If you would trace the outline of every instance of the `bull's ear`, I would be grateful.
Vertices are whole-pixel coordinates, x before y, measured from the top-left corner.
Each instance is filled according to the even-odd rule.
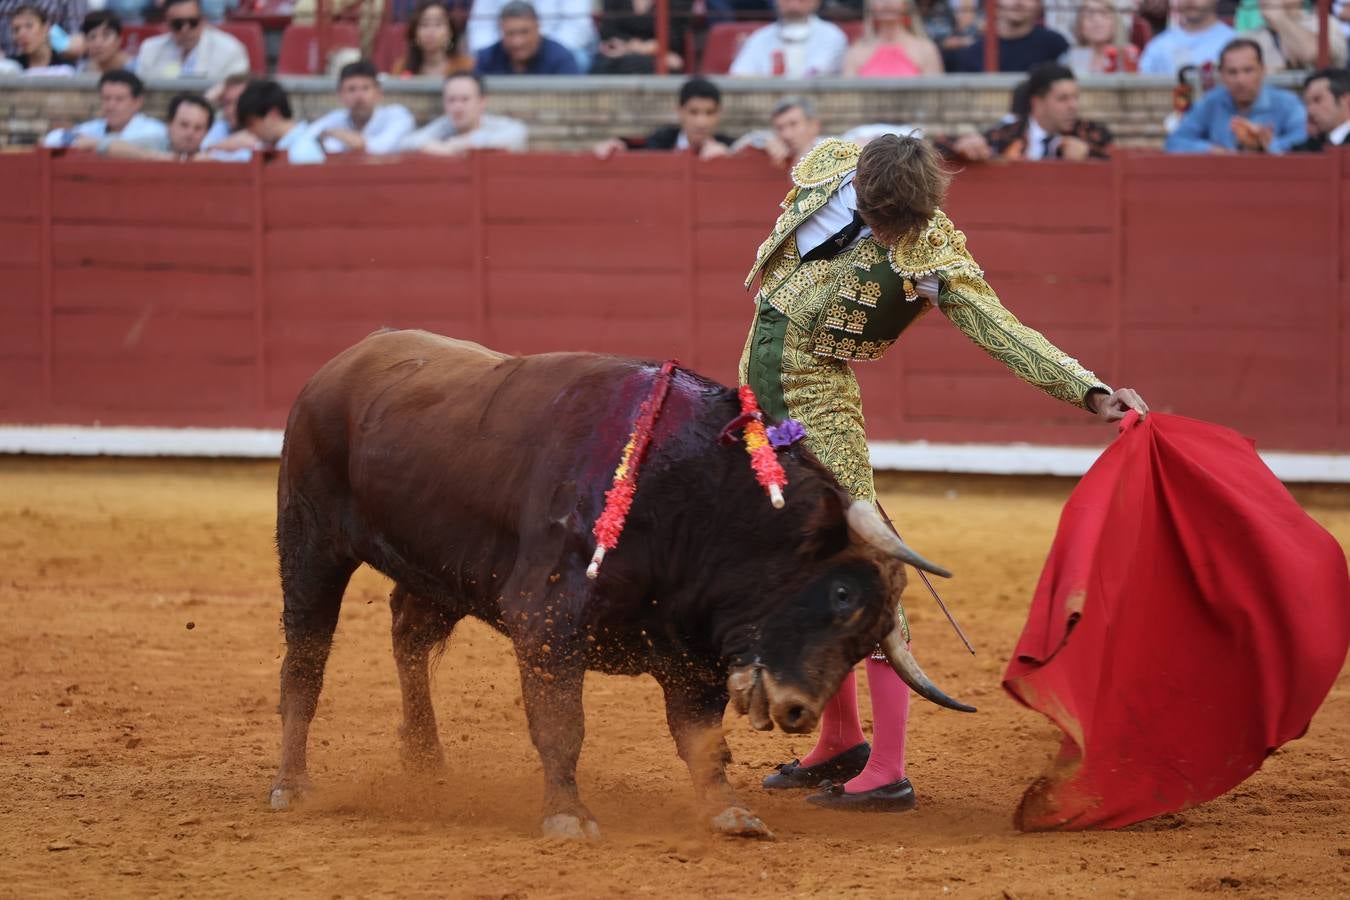
[[[813,560],[826,559],[844,551],[851,541],[847,524],[846,511],[849,500],[841,490],[830,489],[823,492],[805,522],[802,542],[799,549],[800,555]]]

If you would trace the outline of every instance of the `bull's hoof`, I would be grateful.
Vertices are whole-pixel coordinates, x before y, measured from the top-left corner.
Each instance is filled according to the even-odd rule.
[[[555,814],[544,819],[541,826],[541,830],[544,837],[572,840],[599,840],[601,836],[600,828],[594,820],[569,814]]]
[[[724,836],[768,840],[774,840],[774,834],[763,821],[746,809],[739,807],[728,807],[710,820],[713,832]]]
[[[310,784],[307,779],[281,781],[273,786],[269,796],[269,805],[273,811],[284,811],[292,808],[310,788]]]

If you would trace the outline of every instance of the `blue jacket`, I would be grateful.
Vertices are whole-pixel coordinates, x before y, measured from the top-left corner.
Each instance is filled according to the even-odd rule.
[[[522,74],[557,75],[582,74],[575,54],[564,45],[547,37],[542,37],[540,47],[523,73],[516,73],[500,41],[479,51],[476,56],[475,71],[481,75],[499,75]]]
[[[1168,153],[1206,153],[1213,144],[1237,151],[1237,141],[1230,125],[1230,118],[1241,114],[1226,88],[1216,87],[1203,97],[1186,115],[1179,126],[1166,140],[1165,148]],[[1265,85],[1250,110],[1243,115],[1254,123],[1272,127],[1274,136],[1269,148],[1270,153],[1282,153],[1306,139],[1306,113],[1297,96],[1290,91]]]

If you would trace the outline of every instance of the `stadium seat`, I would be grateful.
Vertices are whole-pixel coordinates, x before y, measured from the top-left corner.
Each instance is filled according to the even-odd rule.
[[[251,73],[259,75],[265,74],[267,69],[266,52],[262,27],[258,22],[228,21],[217,24],[216,27],[238,39],[244,46],[248,54]]]
[[[769,23],[765,22],[722,22],[713,25],[709,30],[701,59],[700,73],[705,74],[723,74],[728,71],[737,53],[749,34]]]
[[[373,60],[379,72],[390,72],[397,61],[405,55],[406,47],[407,24],[403,22],[386,22],[381,27],[378,33],[374,47]]]
[[[316,26],[291,24],[283,32],[276,72],[281,75],[307,75],[324,74],[327,62],[319,58]],[[335,22],[330,24],[329,37],[329,53],[338,48],[358,47],[360,43],[359,31],[353,23]]]
[[[148,38],[164,33],[166,29],[163,24],[127,24],[122,27],[121,37],[122,47],[130,56],[135,57],[139,51],[140,45]]]
[[[1154,35],[1154,30],[1150,23],[1141,16],[1135,15],[1133,18],[1129,36],[1130,43],[1142,51],[1145,46]]]

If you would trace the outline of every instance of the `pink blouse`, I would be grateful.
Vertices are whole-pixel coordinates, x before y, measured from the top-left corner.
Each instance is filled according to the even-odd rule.
[[[887,44],[877,48],[869,58],[859,69],[858,77],[909,77],[918,75],[922,72],[899,45]]]

